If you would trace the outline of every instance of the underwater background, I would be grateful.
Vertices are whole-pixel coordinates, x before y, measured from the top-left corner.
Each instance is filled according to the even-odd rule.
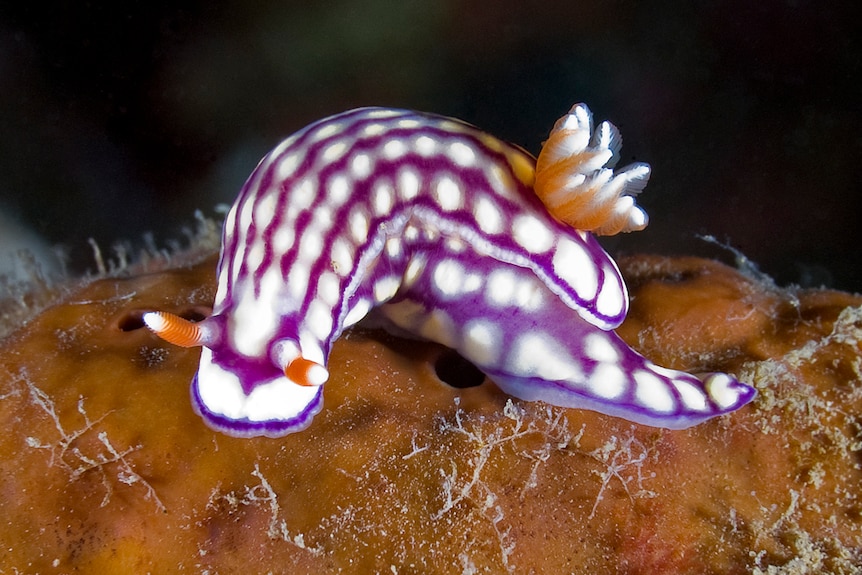
[[[619,127],[624,139],[621,165],[640,160],[652,165],[652,180],[639,200],[652,218],[646,232],[601,240],[612,253],[708,254],[732,262],[732,254],[697,238],[709,234],[741,251],[779,282],[862,291],[858,222],[862,213],[859,162],[862,157],[860,9],[855,3],[834,1],[690,2],[454,1],[243,1],[49,2],[34,4],[2,2],[0,16],[0,249],[13,249],[24,237],[28,246],[60,245],[72,273],[94,268],[90,237],[106,252],[120,239],[140,246],[180,241],[196,210],[214,216],[216,204],[231,202],[259,159],[285,136],[316,119],[364,104],[403,107],[455,116],[536,153],[555,120],[575,102],[587,102],[598,121],[608,119]]]

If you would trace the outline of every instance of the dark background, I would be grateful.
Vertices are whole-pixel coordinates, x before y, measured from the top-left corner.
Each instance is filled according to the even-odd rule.
[[[651,182],[640,201],[652,218],[647,231],[603,242],[613,252],[721,255],[721,250],[695,238],[708,233],[737,247],[782,284],[821,285],[862,292],[857,224],[862,216],[860,186],[860,11],[855,2],[814,1],[646,2],[375,0],[317,2],[214,0],[204,1],[48,2],[2,2],[0,9],[0,205],[51,243],[64,245],[75,271],[93,267],[87,237],[107,247],[120,238],[136,240],[150,230],[159,242],[178,237],[198,207],[211,216],[216,203],[231,201],[259,158],[285,136],[313,120],[349,108],[369,104],[407,107],[460,117],[536,153],[554,121],[576,101],[585,101],[597,117],[617,123],[625,139],[622,163],[645,160],[654,167]]]

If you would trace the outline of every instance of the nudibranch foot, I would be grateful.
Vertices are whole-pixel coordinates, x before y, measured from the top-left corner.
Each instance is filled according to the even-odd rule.
[[[194,408],[211,427],[234,436],[278,436],[305,428],[322,406],[322,388],[329,376],[327,361],[335,339],[373,310],[399,329],[458,350],[512,395],[567,406],[590,408],[651,425],[680,428],[739,407],[754,396],[752,389],[723,374],[704,379],[654,366],[623,343],[612,331],[626,316],[629,296],[617,266],[590,232],[607,234],[644,228],[648,217],[633,201],[648,179],[650,167],[638,163],[614,173],[622,139],[615,127],[604,121],[593,134],[591,113],[580,103],[558,122],[538,159],[459,120],[398,109],[361,108],[315,122],[288,138],[260,161],[225,219],[213,315],[196,324],[159,312],[146,314],[145,321],[155,333],[177,344],[204,346],[191,392]]]

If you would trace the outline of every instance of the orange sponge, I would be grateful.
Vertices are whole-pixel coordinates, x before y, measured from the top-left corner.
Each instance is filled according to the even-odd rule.
[[[862,563],[862,505],[859,501],[862,391],[862,297],[837,292],[780,290],[710,260],[640,256],[619,262],[632,294],[632,309],[619,332],[627,342],[658,363],[692,371],[728,371],[759,388],[758,399],[738,412],[679,432],[643,427],[597,413],[511,400],[487,380],[449,376],[466,372],[459,359],[438,346],[397,339],[379,332],[355,330],[336,342],[322,410],[307,430],[278,439],[229,437],[210,430],[192,410],[187,391],[200,351],[169,346],[143,328],[142,312],[158,307],[192,320],[205,314],[214,294],[212,258],[196,266],[94,282],[72,292],[2,342],[0,360],[0,572],[221,573],[240,572],[353,573],[764,573],[792,567],[800,572],[851,572]]]

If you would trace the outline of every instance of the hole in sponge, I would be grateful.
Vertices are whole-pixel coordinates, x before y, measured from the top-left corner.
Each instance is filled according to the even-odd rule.
[[[453,350],[446,350],[434,361],[434,369],[438,378],[445,383],[455,388],[466,388],[479,386],[485,381],[485,375],[477,367]]]
[[[145,327],[142,317],[146,310],[130,310],[120,317],[117,323],[119,329],[124,332],[134,331]]]
[[[205,306],[198,305],[186,308],[178,312],[177,315],[187,320],[194,322],[198,322],[204,320],[212,314],[212,308]]]

